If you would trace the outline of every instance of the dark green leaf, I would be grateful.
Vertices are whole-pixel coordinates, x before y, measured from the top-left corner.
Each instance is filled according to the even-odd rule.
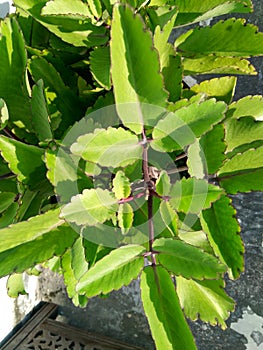
[[[153,245],[155,251],[159,252],[158,257],[158,261],[169,271],[176,275],[182,276],[186,278],[193,278],[201,280],[205,278],[209,279],[218,278],[221,274],[225,272],[226,267],[222,264],[212,255],[206,253],[200,249],[177,239],[167,238],[156,239]]]
[[[0,193],[0,213],[1,213],[7,209],[14,201],[16,195],[14,193],[10,192],[2,192],[4,193]]]
[[[209,184],[206,180],[191,178],[186,179],[184,178],[181,180],[176,182],[172,187],[170,194],[171,199],[169,201],[172,207],[178,211],[182,211],[185,213],[198,213],[205,209],[210,207],[212,203],[216,201],[223,193],[222,188]]]
[[[111,86],[110,75],[110,51],[108,46],[106,47],[100,47],[96,48],[91,52],[90,57],[90,66],[91,72],[94,78],[101,86],[107,90],[110,90]]]
[[[244,268],[244,259],[243,255],[244,251],[244,247],[240,235],[240,228],[235,215],[235,211],[231,204],[231,200],[226,196],[222,196],[219,200],[212,204],[212,207],[202,212],[201,220],[202,226],[216,255],[219,257],[222,262],[228,266],[228,274],[231,279],[237,279]]]
[[[230,56],[245,57],[261,55],[263,54],[263,33],[259,33],[256,26],[249,24],[248,25],[244,19],[237,19],[233,18],[225,21],[220,21],[211,27],[207,27],[192,29],[188,32],[177,39],[174,45],[182,52],[183,56],[189,56],[215,54],[218,56]],[[241,36],[243,40],[239,40]]]

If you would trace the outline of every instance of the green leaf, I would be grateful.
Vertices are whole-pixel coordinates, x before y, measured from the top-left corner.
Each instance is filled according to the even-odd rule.
[[[83,245],[83,238],[79,237],[75,242],[72,247],[68,249],[62,258],[62,267],[65,285],[66,285],[68,295],[72,300],[75,306],[79,306],[83,307],[87,304],[87,300],[84,296],[80,296],[76,291],[76,286],[79,280],[88,270],[89,266],[85,256],[85,249]]]
[[[185,75],[202,74],[243,74],[256,75],[257,73],[254,67],[249,60],[243,59],[239,57],[221,57],[214,54],[210,54],[205,56],[193,58],[189,57],[190,58],[184,58],[182,64],[183,62],[184,73]]]
[[[194,23],[210,19],[213,17],[219,16],[233,12],[244,13],[252,12],[253,8],[252,2],[249,0],[242,1],[236,0],[229,0],[231,1],[223,0],[205,0],[201,2],[194,0],[187,0],[189,1],[182,0],[175,2],[179,9],[179,13],[175,25],[180,26],[186,24]]]
[[[240,192],[263,191],[263,185],[262,181],[263,177],[263,168],[258,168],[260,169],[253,170],[250,172],[235,174],[235,176],[229,176],[231,177],[226,176],[225,178],[223,177],[219,179],[220,185],[225,189],[227,193],[231,194],[235,194],[239,192]]]
[[[157,193],[161,196],[168,196],[170,192],[171,186],[170,179],[168,173],[164,170],[162,170],[156,182],[155,188]]]
[[[153,245],[154,250],[159,252],[158,257],[158,261],[169,271],[176,275],[180,275],[186,278],[195,278],[201,280],[205,278],[209,279],[218,278],[221,274],[225,272],[226,267],[222,264],[212,255],[206,253],[200,249],[177,239],[175,240],[171,238],[161,238],[156,240]]]
[[[178,109],[174,113],[170,113],[157,123],[153,131],[153,140],[151,143],[151,147],[159,151],[163,151],[170,152],[174,150],[179,150],[192,143],[199,137],[213,127],[213,125],[217,123],[223,119],[226,108],[223,102],[217,102],[213,99],[210,99],[201,103],[197,102],[192,103],[185,107]]]
[[[221,178],[227,176],[252,173],[256,170],[263,167],[263,146],[262,146],[255,149],[250,149],[241,154],[238,154],[234,156],[230,159],[225,162],[218,172],[218,177]]]
[[[259,33],[256,26],[249,24],[248,25],[244,19],[237,19],[233,18],[225,21],[220,21],[213,26],[193,29],[188,32],[183,38],[179,36],[174,45],[182,52],[183,56],[190,57],[188,56],[215,54],[218,56],[230,56],[245,57],[261,55],[263,54],[263,33]],[[241,36],[243,40],[239,40]]]
[[[45,16],[50,15],[58,16],[63,15],[70,15],[75,16],[79,18],[85,19],[85,17],[91,17],[91,14],[88,6],[80,0],[74,0],[74,2],[73,2],[69,0],[54,0],[50,1],[47,1],[45,6],[42,9],[41,14]]]
[[[231,154],[231,158],[235,154],[248,150],[255,147],[256,141],[259,145],[263,145],[263,121],[257,121],[251,117],[243,117],[238,119],[232,118],[228,118],[224,123],[226,131],[226,134],[225,138],[227,146],[226,152]]]
[[[180,239],[187,243],[191,245],[199,248],[207,253],[212,254],[213,254],[213,251],[209,243],[206,235],[202,230],[196,231],[186,231],[182,229],[179,229],[178,236]]]
[[[8,226],[12,224],[13,223],[15,218],[17,214],[18,208],[19,207],[17,202],[15,202],[11,204],[5,212],[3,212],[0,218],[0,229]]]
[[[226,158],[225,154],[226,146],[225,141],[224,143],[225,131],[222,123],[214,126],[212,130],[209,131],[205,134],[198,140],[196,140],[193,144],[189,146],[187,154],[188,156],[187,162],[188,170],[189,174],[197,178],[204,178],[208,174],[212,174],[216,173],[223,163]]]
[[[0,54],[1,58],[0,63],[0,74],[1,78],[0,83],[0,96],[5,101],[9,114],[9,120],[12,126],[22,129],[24,138],[28,133],[26,130],[31,130],[32,126],[30,118],[31,113],[30,108],[30,99],[27,91],[25,75],[26,67],[26,61],[27,59],[25,45],[22,33],[15,18],[7,18],[0,23]]]
[[[52,64],[42,57],[38,57],[34,56],[29,63],[29,68],[32,75],[35,81],[40,81],[38,80],[43,79],[47,100],[52,99],[52,105],[55,105],[56,113],[61,113],[61,122],[59,126],[59,131],[62,135],[62,130],[66,130],[67,127],[71,125],[76,121],[83,117],[85,113],[85,107],[78,96],[74,92],[70,87],[66,86],[59,73]]]
[[[103,166],[112,167],[126,166],[133,163],[142,157],[142,148],[136,135],[132,134],[131,132],[120,127],[117,129],[110,127],[107,129],[96,129],[94,133],[81,136],[78,138],[77,142],[72,145],[71,150],[73,154],[81,156],[84,159],[91,162],[97,163]]]
[[[146,315],[150,326],[151,331],[157,350],[180,350],[184,349],[191,350],[197,349],[192,335],[184,316],[176,293],[175,288],[167,271],[160,266],[148,266],[143,271],[141,277],[141,296],[144,309]]]
[[[102,7],[100,1],[101,0],[87,0],[87,2],[92,13],[95,18],[98,19],[102,16]]]
[[[111,86],[110,75],[110,51],[108,46],[104,47],[98,47],[93,50],[90,55],[90,69],[92,74],[94,78],[101,86],[107,90],[110,90]]]
[[[154,8],[155,7],[148,7],[147,10],[151,24],[150,25],[152,28],[156,27],[155,30],[159,25],[159,27],[162,31],[166,31],[165,27],[168,25],[172,27],[169,33],[167,32],[168,38],[163,42],[166,43],[167,42],[172,29],[174,26],[174,24],[177,14],[178,11],[176,6],[161,6],[161,5]]]
[[[33,217],[26,221],[17,223],[0,230],[0,277],[15,272],[22,272],[35,265],[49,259],[55,255],[61,255],[67,248],[71,246],[77,237],[77,233],[68,226],[64,224],[64,221],[59,218],[59,210],[57,209],[38,216]]]
[[[4,128],[6,126],[9,119],[9,115],[7,107],[5,102],[1,97],[0,100],[0,129]]]
[[[0,213],[2,213],[4,211],[13,203],[16,196],[17,195],[11,192],[2,192],[4,193],[0,193]]]
[[[231,279],[237,279],[244,268],[244,259],[243,255],[244,251],[244,247],[240,235],[240,228],[235,215],[235,210],[231,205],[231,200],[226,196],[222,196],[219,200],[213,203],[212,207],[202,212],[201,219],[202,226],[204,231],[207,235],[210,243],[215,253],[220,259],[225,264],[228,266],[228,274]]]
[[[113,192],[114,192],[117,199],[121,199],[129,197],[129,196],[131,192],[131,185],[129,180],[123,171],[119,170],[116,174],[113,180]]]
[[[120,204],[118,211],[117,218],[118,216],[118,225],[121,229],[123,235],[127,234],[132,226],[133,222],[134,212],[133,214],[133,209],[129,203],[122,203],[124,204]]]
[[[260,95],[256,95],[254,96],[247,96],[239,100],[232,103],[229,107],[227,114],[228,118],[230,116],[237,119],[241,117],[252,117],[257,121],[263,121],[263,97]]]
[[[226,77],[216,78],[209,80],[204,81],[191,87],[191,91],[195,92],[196,94],[201,93],[205,93],[207,96],[216,98],[219,101],[223,101],[228,104],[231,103],[233,97],[235,92],[235,88],[237,79],[236,77],[232,77],[228,76]]]
[[[171,233],[173,237],[174,236],[178,234],[178,218],[177,214],[171,207],[169,203],[170,202],[162,201],[161,202],[160,207],[160,211],[161,217],[167,228]]]
[[[20,295],[26,295],[27,293],[25,290],[25,288],[23,278],[23,274],[13,274],[9,276],[8,279],[6,287],[7,287],[7,292],[8,296],[12,298],[16,298]]]
[[[82,194],[77,195],[71,198],[71,202],[64,206],[61,213],[62,215],[67,221],[76,223],[78,225],[88,225],[93,226],[98,223],[102,223],[111,218],[116,213],[118,209],[117,200],[112,193],[107,190],[103,190],[100,188],[95,189],[85,189]]]
[[[214,185],[208,184],[207,180],[191,178],[186,179],[184,178],[181,180],[176,182],[172,187],[170,194],[171,200],[170,198],[169,202],[171,206],[178,211],[182,211],[185,213],[198,213],[205,209],[210,207],[212,203],[216,201],[223,193],[222,189]]]
[[[133,279],[137,278],[144,265],[144,259],[142,255],[145,251],[144,247],[137,245],[127,245],[114,250],[109,254],[100,260],[84,274],[77,285],[77,291],[81,294],[91,297],[101,293],[105,294],[118,289],[124,285],[128,285]]]
[[[12,172],[17,175],[18,180],[32,186],[37,185],[45,178],[46,168],[42,158],[44,150],[35,146],[26,144],[1,135],[0,138],[0,151],[3,157],[8,164]]]
[[[228,328],[224,321],[229,317],[230,312],[234,311],[234,302],[224,291],[225,284],[223,280],[207,280],[201,281],[189,280],[182,277],[177,277],[176,280],[177,291],[180,303],[187,317],[194,321],[198,319],[198,317],[204,322],[209,322],[212,326],[219,325],[223,328],[222,329]]]
[[[166,103],[167,93],[163,90],[162,75],[159,73],[160,69],[157,53],[153,48],[153,42],[150,33],[146,30],[145,25],[139,15],[133,13],[132,9],[127,6],[119,5],[115,5],[113,12],[113,18],[111,32],[111,70],[115,99],[119,116],[125,126],[126,126],[136,133],[141,133],[144,125],[154,125],[162,112],[162,108],[154,108],[154,106],[166,107]]]
[[[33,86],[32,91],[32,98],[31,102],[32,114],[32,121],[33,127],[38,137],[39,141],[44,141],[49,140],[53,138],[51,129],[49,121],[49,117],[43,89],[43,80],[40,80]]]
[[[102,45],[106,43],[108,39],[106,33],[106,29],[102,26],[97,26],[92,24],[89,18],[80,20],[80,16],[68,14],[63,15],[63,7],[66,3],[65,11],[74,6],[74,9],[76,9],[72,2],[58,1],[62,6],[60,9],[61,15],[41,15],[42,10],[46,4],[46,1],[32,0],[15,0],[14,2],[17,7],[21,8],[29,14],[36,20],[39,22],[45,27],[64,41],[77,47],[90,47],[98,45]],[[81,2],[79,0],[77,10]],[[51,7],[52,3],[50,0],[50,4]],[[81,15],[82,19],[83,15]]]

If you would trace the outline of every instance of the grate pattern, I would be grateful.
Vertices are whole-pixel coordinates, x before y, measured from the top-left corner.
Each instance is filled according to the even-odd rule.
[[[56,313],[57,308],[55,305],[46,303],[37,313],[4,344],[1,350],[144,350],[125,343],[119,342],[109,338],[91,333],[82,330],[62,323],[52,319]]]

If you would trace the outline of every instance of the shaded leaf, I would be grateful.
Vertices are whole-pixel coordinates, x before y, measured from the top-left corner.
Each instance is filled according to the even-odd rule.
[[[124,203],[119,205],[118,214],[117,213],[118,221],[118,226],[121,228],[122,234],[127,234],[132,226],[133,224],[133,219],[134,215],[133,210],[130,204],[128,203]]]
[[[170,350],[178,350],[185,349],[192,350],[197,349],[192,335],[184,316],[176,293],[175,288],[167,271],[160,266],[148,266],[143,271],[141,277],[141,296],[144,309],[146,315],[149,323],[152,335],[154,339],[157,350],[161,350],[165,349]]]
[[[171,207],[169,203],[170,202],[162,201],[161,200],[160,208],[160,212],[162,219],[166,226],[169,231],[171,232],[172,236],[174,236],[178,234],[178,218],[177,214]]]
[[[18,180],[23,182],[32,186],[38,185],[45,178],[46,168],[42,158],[44,150],[35,146],[26,144],[1,135],[0,138],[0,151],[3,157],[8,164],[12,172],[17,175]]]
[[[133,163],[142,157],[142,148],[136,135],[132,134],[131,132],[120,127],[117,129],[110,127],[107,129],[97,129],[91,134],[87,134],[79,137],[76,143],[73,144],[71,148],[72,153],[80,156],[84,159],[91,162],[98,163],[103,166],[114,167],[125,166]]]
[[[118,114],[123,123],[132,130],[137,133],[142,132],[143,124],[154,125],[162,112],[161,108],[153,107],[158,106],[165,107],[166,103],[167,93],[163,90],[162,75],[159,73],[160,69],[157,52],[153,50],[153,42],[150,33],[146,30],[141,18],[138,14],[134,15],[132,9],[127,6],[119,5],[115,5],[113,12],[113,18],[111,32],[111,72],[115,98]]]
[[[17,213],[19,207],[17,202],[15,202],[11,204],[5,212],[3,212],[0,218],[0,228],[3,228],[8,226],[12,224],[13,223]]]
[[[211,99],[201,103],[197,102],[192,103],[185,107],[178,109],[174,113],[170,113],[157,123],[153,131],[153,140],[150,146],[159,151],[170,151],[182,149],[186,146],[194,142],[196,138],[200,136],[209,130],[217,123],[223,119],[226,108],[223,102],[217,102],[213,99]]]
[[[206,279],[218,278],[221,274],[225,272],[226,267],[219,262],[217,258],[212,255],[206,253],[200,249],[177,239],[175,240],[171,238],[161,238],[156,240],[153,245],[154,250],[159,252],[158,257],[158,261],[169,271],[176,275],[180,275],[186,278]]]
[[[108,46],[104,47],[98,47],[93,50],[90,55],[90,69],[92,74],[94,78],[101,86],[107,90],[110,90],[111,86],[110,75],[110,51]]]
[[[188,56],[214,54],[218,56],[231,56],[244,57],[262,55],[263,53],[263,33],[259,33],[256,26],[249,24],[248,25],[244,19],[237,19],[233,18],[225,21],[221,21],[210,27],[205,27],[193,29],[177,39],[175,45],[183,54],[184,56]],[[243,40],[239,40],[241,36]]]
[[[22,33],[15,18],[7,18],[0,23],[0,54],[1,58],[0,63],[0,73],[1,77],[0,84],[0,96],[5,101],[9,114],[9,120],[12,126],[16,125],[14,132],[16,133],[18,128],[23,130],[21,135],[24,137],[28,136],[28,131],[33,129],[29,116],[31,115],[30,106],[30,99],[27,91],[25,78],[26,64],[27,59],[25,45]]]
[[[67,250],[63,256],[61,261],[62,263],[62,267],[64,279],[67,289],[68,296],[71,298],[75,306],[79,306],[83,307],[87,304],[87,300],[84,296],[80,296],[76,291],[76,286],[78,282],[82,275],[88,271],[88,264],[86,260],[85,253],[85,249],[83,245],[83,238],[79,237],[75,242],[72,247]]]
[[[224,291],[225,284],[223,280],[212,280],[196,281],[191,279],[189,280],[182,277],[177,277],[176,280],[177,291],[179,299],[186,316],[195,321],[199,318],[204,322],[208,322],[212,325],[219,325],[225,330],[227,326],[224,321],[229,317],[230,312],[234,311],[234,302]]]
[[[212,130],[208,131],[206,134],[202,135],[200,139],[195,141],[192,145],[189,146],[187,154],[188,156],[187,162],[188,170],[189,174],[197,178],[204,178],[208,174],[214,174],[221,167],[223,163],[226,158],[225,153],[226,147],[226,143],[224,142],[225,132],[224,128],[222,124],[219,124],[214,126]]]
[[[157,193],[161,196],[168,196],[170,192],[171,186],[170,179],[168,173],[164,170],[163,169],[160,173],[156,182],[155,188]]]
[[[212,207],[202,212],[201,217],[201,221],[204,232],[207,234],[209,241],[215,253],[220,259],[225,264],[228,266],[228,274],[231,279],[237,279],[244,268],[244,259],[243,255],[244,251],[244,247],[240,235],[239,236],[240,230],[235,214],[235,210],[231,205],[231,200],[226,196],[222,196],[219,200],[212,204]]]
[[[49,140],[53,138],[51,129],[49,121],[49,117],[43,89],[44,88],[43,84],[43,80],[40,80],[33,86],[32,91],[32,98],[31,102],[32,114],[32,122],[34,130],[36,133],[38,137],[39,141],[44,141]]]
[[[78,47],[89,47],[97,45],[102,45],[106,43],[108,39],[106,33],[106,29],[102,26],[97,26],[92,24],[90,19],[88,18],[80,20],[80,17],[68,14],[63,14],[59,16],[49,15],[42,15],[41,12],[47,1],[31,0],[15,0],[14,3],[28,13],[50,31],[66,42]],[[67,0],[66,12],[69,7],[72,9],[73,3]],[[64,1],[59,1],[60,4],[64,5]],[[60,8],[60,12],[64,12],[61,6]],[[81,3],[78,0],[78,5]]]
[[[0,213],[2,213],[4,211],[13,203],[16,196],[17,195],[11,192],[2,192],[4,193],[0,193]]]
[[[67,221],[76,223],[78,225],[95,225],[98,223],[102,223],[111,218],[115,214],[118,209],[117,200],[111,192],[99,188],[95,189],[85,189],[82,194],[77,195],[71,198],[71,202],[65,205],[62,210],[61,214]]]
[[[216,201],[223,193],[222,189],[214,185],[209,184],[206,180],[191,178],[186,179],[184,178],[181,180],[176,182],[172,187],[170,194],[171,199],[169,201],[172,207],[178,211],[182,211],[185,213],[198,213],[205,209],[210,207],[212,203]]]
[[[101,293],[106,294],[113,290],[116,290],[120,288],[124,285],[128,285],[133,279],[137,278],[144,265],[144,259],[142,255],[145,251],[144,247],[137,245],[127,245],[114,250],[109,254],[100,260],[84,274],[77,285],[77,291],[81,294],[91,297]]]

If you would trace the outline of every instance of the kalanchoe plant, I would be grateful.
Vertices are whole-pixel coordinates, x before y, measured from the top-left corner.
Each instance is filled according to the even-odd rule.
[[[197,349],[185,318],[197,319],[226,328],[225,321],[234,307],[234,302],[224,291],[226,272],[231,279],[237,279],[244,268],[243,255],[244,249],[230,194],[263,190],[263,100],[261,96],[248,96],[232,103],[237,74],[257,74],[248,57],[263,55],[263,34],[243,19],[231,18],[206,27],[198,27],[199,22],[213,17],[235,12],[246,13],[253,11],[251,0],[176,0],[172,2],[163,0],[141,1],[73,0],[15,0],[17,13],[1,21],[0,54],[0,118],[0,200],[0,276],[10,275],[7,292],[13,297],[23,292],[22,273],[34,273],[37,263],[63,274],[67,290],[75,305],[85,306],[89,297],[108,293],[130,283],[133,279],[140,278],[142,302],[157,349]],[[188,87],[184,82],[185,75],[199,74],[229,74]],[[178,36],[173,45],[168,42],[170,35],[190,24],[197,24]]]

